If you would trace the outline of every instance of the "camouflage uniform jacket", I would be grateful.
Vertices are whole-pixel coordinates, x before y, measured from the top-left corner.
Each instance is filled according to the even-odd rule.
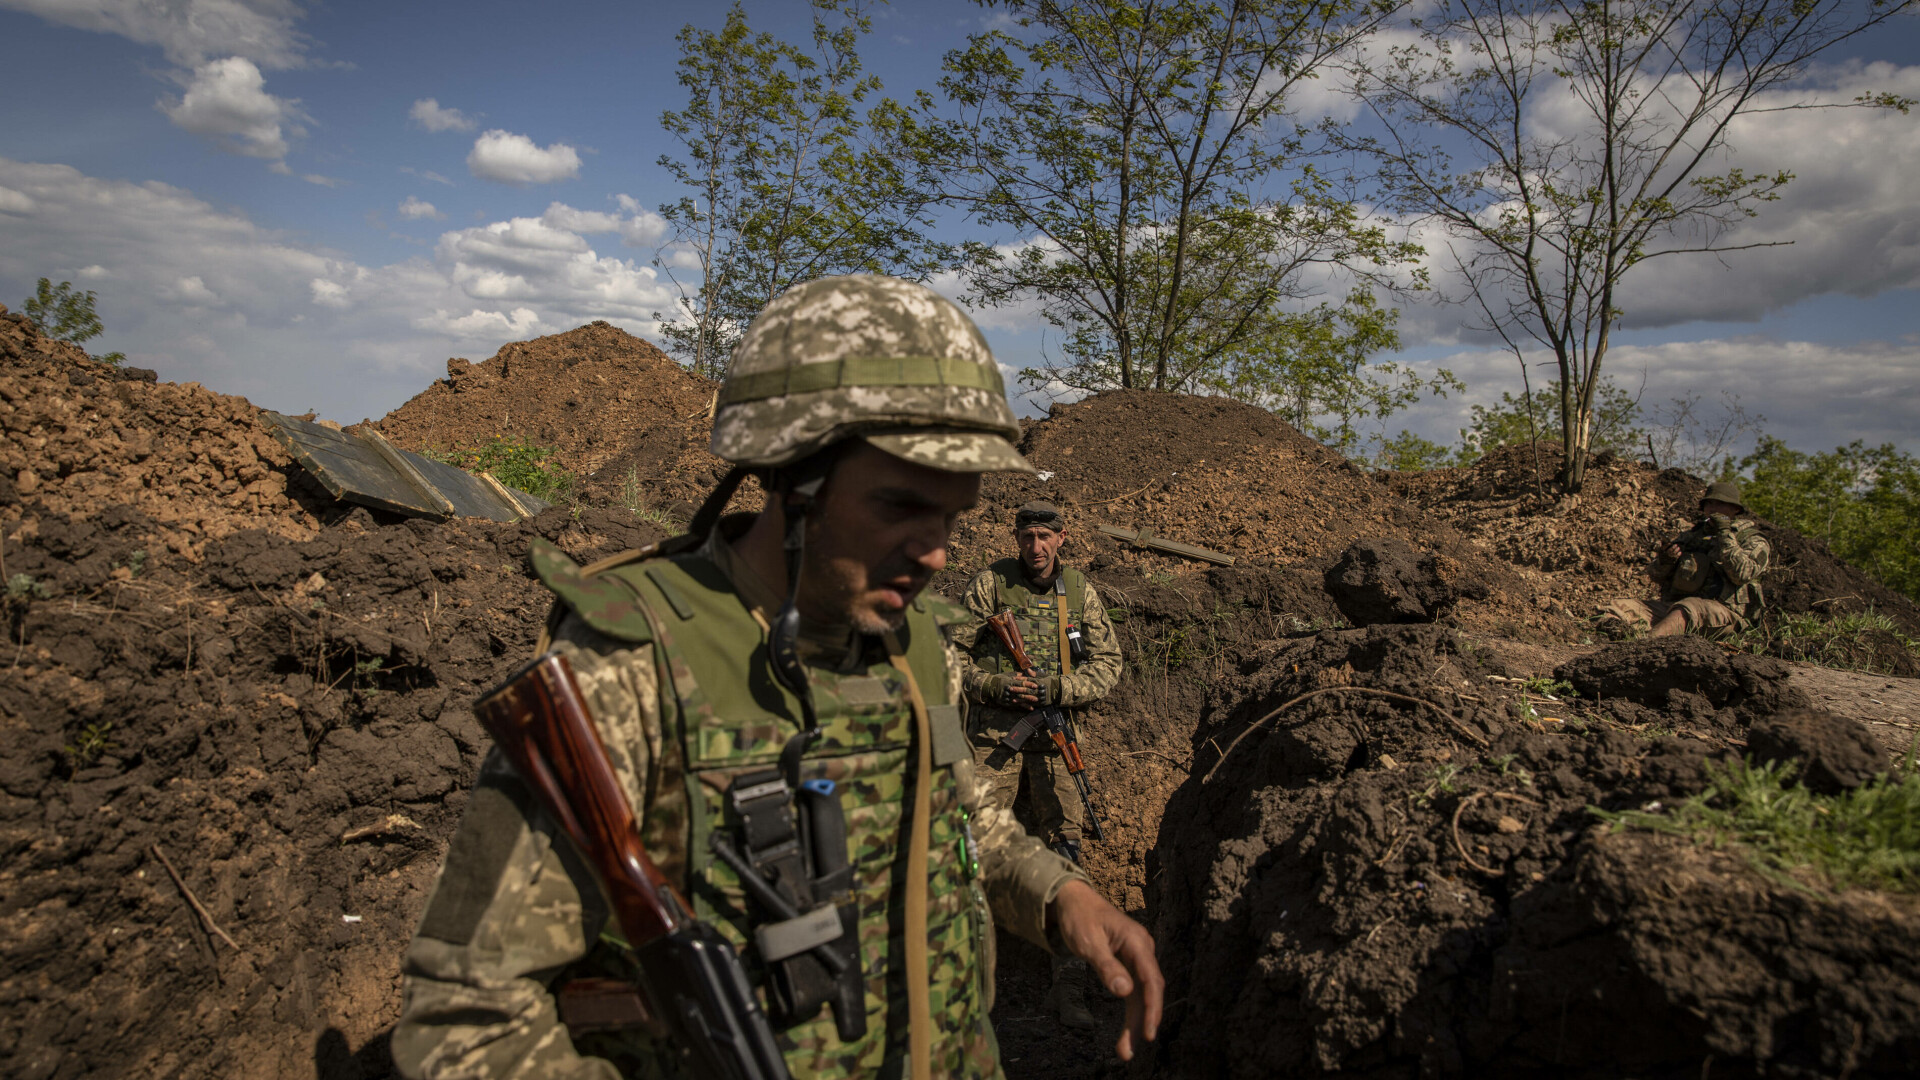
[[[950,638],[966,659],[962,685],[967,700],[981,705],[973,719],[972,731],[1005,731],[1025,713],[984,704],[984,684],[992,675],[1011,670],[1010,659],[985,621],[1009,600],[1022,627],[1022,640],[1037,668],[1051,677],[1060,671],[1055,625],[1057,593],[1031,587],[1016,558],[998,561],[970,581],[963,600],[973,619],[953,631]],[[1078,624],[1091,654],[1086,662],[1074,665],[1071,673],[1060,677],[1056,703],[1071,710],[1103,699],[1116,686],[1122,673],[1122,656],[1112,622],[1094,586],[1079,573],[1063,567],[1058,572],[1066,580],[1069,622]]]
[[[646,1060],[603,1050],[598,1034],[577,1047],[559,1018],[550,987],[560,975],[607,950],[598,943],[609,919],[604,898],[563,837],[495,753],[488,756],[421,926],[403,961],[403,1011],[391,1041],[399,1072],[410,1077],[543,1078],[612,1077],[653,1073]],[[662,765],[679,766],[683,749],[672,735],[679,671],[661,671],[654,648],[607,637],[569,610],[555,627],[555,648],[567,655],[656,858],[724,933],[741,937],[731,912],[712,909],[739,900],[737,882],[719,892],[715,866],[698,888],[690,852],[652,847],[663,838],[685,835],[687,815],[700,816],[681,785],[661,782]],[[955,798],[968,813],[978,853],[977,887],[954,895],[951,927],[967,920],[964,892],[985,897],[980,922],[956,941],[983,945],[986,957],[964,958],[990,992],[992,920],[1047,948],[1046,907],[1065,883],[1085,876],[1024,832],[1009,813],[989,805],[964,753],[935,790],[955,793],[936,800],[935,846],[956,848],[958,839],[942,832],[939,805]],[[781,1034],[801,1041],[786,1053],[796,1076],[852,1076],[897,1069],[905,1052],[903,1032],[888,1038],[890,1007],[888,917],[862,910],[862,947],[883,959],[867,965],[882,998],[868,997],[872,1032],[857,1054],[836,1055],[837,1046],[811,1045],[822,1023],[831,1041],[831,1020],[819,1020]],[[699,551],[762,625],[781,601],[717,538]],[[810,666],[855,670],[859,640],[848,630],[810,629],[801,646]],[[938,1061],[936,1071],[988,1075],[998,1072],[984,1001],[972,1001],[985,1035],[966,1044],[964,1065]],[[961,665],[950,646],[944,651],[946,683],[936,698],[957,702]],[[891,873],[885,866],[869,887],[888,908]],[[699,731],[723,755],[734,741],[708,724]],[[936,988],[953,957],[934,956]],[[943,880],[933,889],[936,899],[952,884]]]
[[[1764,609],[1765,595],[1760,580],[1771,566],[1771,546],[1751,519],[1739,518],[1722,525],[1707,517],[1672,542],[1684,551],[1704,552],[1712,571],[1704,585],[1695,595],[1724,603],[1746,625],[1758,619]],[[1656,561],[1654,575],[1663,582],[1670,582],[1678,560],[1670,559],[1663,553]],[[1669,586],[1662,598],[1671,601],[1679,598]]]

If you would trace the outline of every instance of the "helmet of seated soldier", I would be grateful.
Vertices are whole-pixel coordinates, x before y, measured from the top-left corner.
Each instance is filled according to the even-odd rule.
[[[1709,484],[1702,497],[1701,502],[1715,501],[1736,507],[1741,513],[1746,512],[1737,483],[1722,480]]]
[[[713,454],[740,466],[769,468],[789,465],[842,440],[858,437],[904,460],[951,472],[1034,471],[1013,445],[1020,433],[998,367],[981,332],[959,306],[919,284],[878,274],[821,278],[790,288],[772,301],[750,325],[733,352],[728,374],[720,390],[710,446]]]

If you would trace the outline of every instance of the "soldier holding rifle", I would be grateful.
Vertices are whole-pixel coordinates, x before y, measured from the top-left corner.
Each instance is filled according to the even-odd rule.
[[[391,1046],[403,1076],[488,1078],[998,1076],[998,1052],[989,1020],[993,921],[1038,944],[1083,956],[1109,990],[1127,998],[1128,1022],[1116,1049],[1125,1059],[1157,1030],[1163,984],[1147,931],[1099,897],[1074,865],[1028,835],[979,783],[964,729],[961,664],[945,633],[965,615],[922,590],[946,561],[949,530],[989,471],[1032,471],[1009,442],[1019,432],[986,342],[960,309],[919,285],[870,275],[812,281],[783,293],[748,327],[719,396],[712,449],[735,466],[680,538],[581,568],[553,547],[536,545],[531,562],[557,598],[540,658],[476,708],[495,740],[403,967],[405,1003]],[[750,474],[769,492],[761,513],[721,516],[732,490]]]
[[[1646,576],[1661,587],[1661,598],[1653,603],[1634,598],[1617,598],[1603,608],[1601,619],[1657,637],[1691,634],[1717,638],[1745,629],[1760,619],[1766,603],[1762,579],[1771,564],[1771,548],[1744,507],[1738,485],[1728,480],[1709,484],[1699,505],[1700,517],[1691,530],[1671,540],[1646,567]]]
[[[1025,800],[1033,828],[1050,847],[1078,864],[1083,842],[1100,827],[1086,790],[1087,779],[1077,766],[1077,719],[1084,707],[1105,697],[1120,680],[1121,655],[1111,622],[1094,587],[1078,570],[1065,566],[1059,555],[1069,533],[1064,514],[1050,503],[1035,501],[1018,508],[1014,523],[1019,556],[998,561],[971,580],[964,600],[975,621],[957,631],[954,642],[969,655],[964,687],[967,698],[980,705],[971,726],[977,766],[992,786],[997,806],[1012,807],[1025,779]],[[1094,1020],[1084,1005],[1083,968],[1056,953],[1049,1004],[1066,1026],[1090,1028]],[[1012,624],[1012,640],[1023,644],[1031,667],[1017,662],[1005,631],[996,635],[990,622],[997,617]],[[1067,740],[1055,740],[1041,720],[1046,709],[1065,714]]]

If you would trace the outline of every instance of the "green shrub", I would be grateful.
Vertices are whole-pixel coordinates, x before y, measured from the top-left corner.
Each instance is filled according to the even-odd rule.
[[[501,483],[546,501],[555,503],[569,500],[577,487],[577,479],[571,472],[554,463],[555,448],[539,446],[517,436],[498,436],[483,446],[459,448],[447,451],[426,450],[424,456],[476,473],[489,473]]]
[[[1920,601],[1920,547],[1912,539],[1920,528],[1920,460],[1887,444],[1872,449],[1858,441],[1830,452],[1811,454],[1793,450],[1776,438],[1762,436],[1755,452],[1742,460],[1743,495],[1749,510],[1826,543],[1833,553],[1894,590]]]

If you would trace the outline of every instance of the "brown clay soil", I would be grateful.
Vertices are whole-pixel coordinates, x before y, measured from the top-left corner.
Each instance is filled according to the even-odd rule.
[[[480,447],[497,438],[515,438],[555,450],[553,463],[586,480],[585,498],[597,504],[618,504],[630,489],[685,522],[726,466],[707,451],[710,406],[717,385],[686,370],[657,347],[601,320],[564,333],[503,346],[493,357],[476,364],[460,357],[448,360],[448,375],[374,424],[383,434],[404,448],[419,451]]]
[[[1713,1072],[1874,1073],[1914,1052],[1911,905],[1871,893],[1835,898],[1780,889],[1735,858],[1594,830],[1584,805],[1626,806],[1691,790],[1706,756],[1734,753],[1759,711],[1813,704],[1864,722],[1894,751],[1920,715],[1907,681],[1695,651],[1632,661],[1692,683],[1581,706],[1534,698],[1534,722],[1516,723],[1526,679],[1591,654],[1582,604],[1622,586],[1699,490],[1691,479],[1604,463],[1580,500],[1539,500],[1511,462],[1418,477],[1368,475],[1263,411],[1221,400],[1131,392],[1101,395],[1028,425],[1022,447],[1050,479],[994,477],[956,529],[944,592],[1011,550],[1011,510],[1030,497],[1059,502],[1075,524],[1068,550],[1119,614],[1126,675],[1082,727],[1111,835],[1088,851],[1088,870],[1108,897],[1157,928],[1177,998],[1161,1071],[1525,1072],[1576,1060],[1593,1075],[1655,1075],[1714,1054]],[[558,463],[588,478],[582,502],[517,525],[407,522],[336,504],[286,459],[243,400],[103,367],[0,316],[0,556],[31,584],[8,599],[0,701],[0,1073],[10,1076],[385,1076],[399,960],[485,745],[467,705],[529,650],[547,603],[523,566],[529,539],[547,535],[583,558],[657,537],[635,504],[685,520],[720,469],[704,447],[711,387],[621,331],[598,323],[465,363],[379,423],[402,446],[445,449],[510,436],[557,448]],[[1004,938],[997,1023],[1010,1076],[1114,1075],[1118,1003],[1096,1000],[1099,1032],[1065,1036],[1043,1012],[1047,965],[1039,951]],[[1819,548],[1778,532],[1806,607],[1859,595],[1907,619]],[[1140,528],[1235,555],[1231,569],[1135,549],[1093,533],[1094,522]],[[1251,718],[1306,690],[1328,690],[1242,742],[1211,781],[1202,780]],[[232,945],[207,930],[153,852],[156,843]],[[1834,971],[1868,972],[1879,998],[1837,985]],[[1355,692],[1355,685],[1431,699],[1435,709]],[[1708,950],[1727,921],[1752,925]]]

